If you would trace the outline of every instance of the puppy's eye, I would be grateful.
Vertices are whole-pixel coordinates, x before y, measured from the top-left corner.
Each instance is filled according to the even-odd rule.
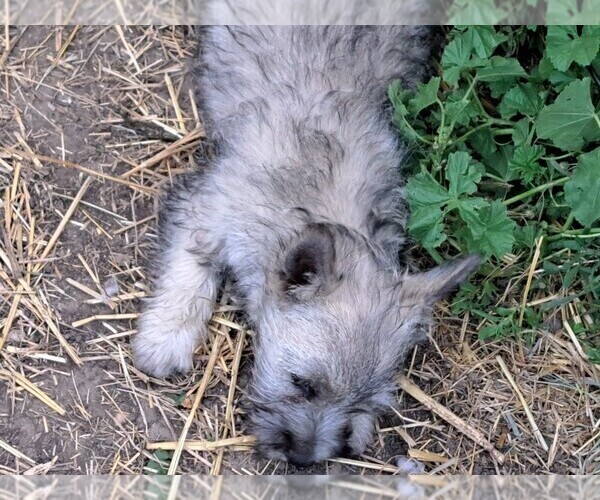
[[[315,389],[308,380],[300,378],[300,377],[292,373],[291,379],[294,386],[301,390],[303,395],[307,400],[311,400],[317,396],[317,393]]]

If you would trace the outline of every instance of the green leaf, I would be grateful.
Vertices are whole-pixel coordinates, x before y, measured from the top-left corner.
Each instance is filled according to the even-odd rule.
[[[472,117],[466,111],[470,104],[470,101],[459,101],[446,103],[445,108],[446,115],[450,121],[456,124],[465,126],[468,125]]]
[[[577,80],[577,75],[570,73],[565,73],[556,71],[550,75],[548,79],[552,85],[555,91],[562,92],[568,85]]]
[[[441,80],[441,77],[434,77],[426,84],[418,83],[418,88],[416,96],[409,101],[409,110],[415,115],[424,109],[436,103]]]
[[[476,102],[471,95],[465,98],[466,90],[467,89],[459,88],[446,96],[445,108],[446,116],[449,122],[465,126],[469,125],[473,118],[481,116],[481,112]]]
[[[504,17],[504,13],[497,8],[494,0],[478,0],[474,1],[466,0],[455,0],[452,6],[448,23],[456,25],[491,25],[498,24]]]
[[[589,227],[600,218],[600,147],[591,152],[580,156],[577,168],[570,180],[566,183],[564,188],[566,201],[573,210],[573,213],[578,222],[587,227]]]
[[[547,8],[546,23],[549,25],[563,24],[584,25],[584,24],[595,25],[600,24],[600,11],[597,6],[596,0],[583,0],[579,9],[578,0],[547,0]]]
[[[388,89],[388,96],[394,108],[394,120],[399,121],[408,114],[408,110],[406,104],[412,93],[404,88],[399,80],[395,80],[390,85]]]
[[[542,168],[538,161],[544,154],[544,148],[540,146],[521,145],[514,150],[512,158],[509,161],[509,167],[516,175],[521,177],[526,183],[530,183],[535,179],[539,177],[542,172]]]
[[[515,82],[520,78],[527,76],[525,71],[517,60],[513,58],[507,58],[498,56],[494,56],[490,60],[487,66],[477,70],[477,76],[480,81],[486,82],[491,91],[492,97],[497,98],[508,92]]]
[[[504,96],[498,108],[502,117],[507,119],[519,114],[532,117],[537,116],[543,105],[543,102],[536,89],[532,83],[529,82],[524,84],[519,84],[510,89]]]
[[[480,25],[478,26],[470,26],[464,34],[463,36],[468,43],[472,46],[474,51],[479,58],[484,59],[491,57],[497,47],[503,42],[507,40],[507,36],[498,32],[493,26],[485,25]]]
[[[512,136],[513,142],[517,147],[526,143],[529,141],[530,123],[527,118],[523,118],[514,124]]]
[[[144,469],[147,474],[166,475],[168,472],[169,465],[172,459],[173,455],[172,451],[161,450],[157,450],[153,452],[154,459],[148,461]]]
[[[468,239],[468,244],[470,251],[480,252],[486,257],[494,256],[500,258],[511,251],[515,240],[513,233],[516,227],[516,223],[508,217],[507,209],[501,201],[495,200],[488,205],[481,208],[478,212],[479,222],[484,228],[483,233],[479,236],[479,226],[477,226],[477,230],[472,237]]]
[[[483,159],[487,158],[498,150],[498,148],[494,140],[494,136],[490,128],[486,128],[479,130],[471,135],[468,140],[469,144]]]
[[[600,119],[595,111],[591,100],[590,89],[591,79],[586,77],[582,80],[575,81],[569,85],[559,94],[554,103],[543,108],[536,121],[536,130],[539,138],[551,140],[554,145],[566,151],[574,151],[579,150],[589,141],[600,139]]]
[[[515,321],[515,317],[517,312],[517,308],[507,308],[497,307],[490,315],[482,312],[479,314],[488,320],[486,326],[480,329],[478,336],[480,341],[492,340],[496,340],[507,337],[513,336],[518,332],[518,327]]]
[[[507,145],[500,148],[494,153],[484,159],[486,170],[496,174],[506,181],[514,180],[514,173],[508,168],[508,163],[513,154],[514,148],[512,145]]]
[[[537,80],[542,79],[550,82],[554,91],[559,92],[563,90],[566,86],[576,80],[577,76],[571,71],[565,72],[557,70],[549,58],[546,51],[537,68],[532,71],[532,78]]]
[[[532,75],[544,79],[548,79],[550,75],[556,71],[554,66],[549,58],[547,54],[547,49],[539,63],[537,68],[532,71]]]
[[[540,234],[541,231],[537,223],[528,221],[523,227],[517,227],[514,233],[515,238],[515,242],[518,246],[530,251],[531,251],[535,248],[536,240]]]
[[[472,157],[468,153],[462,152],[457,152],[449,155],[445,176],[449,183],[449,193],[452,198],[457,199],[464,194],[474,194],[477,190],[477,185],[480,181],[485,170],[481,164],[473,161]]]
[[[446,239],[446,235],[444,234],[443,213],[439,207],[435,206],[422,206],[411,213],[409,224],[409,228],[410,234],[426,248],[435,248],[442,244]]]
[[[543,268],[545,272],[551,275],[556,275],[560,274],[560,267],[550,261],[545,261],[543,264]]]
[[[478,69],[477,72],[477,76],[480,81],[487,82],[496,82],[501,81],[503,82],[514,81],[519,78],[527,76],[525,71],[517,59],[495,56],[490,59],[490,66]]]
[[[408,194],[408,198],[411,208],[415,209],[420,207],[433,205],[439,207],[451,199],[446,189],[437,182],[429,172],[420,172],[409,180],[407,184],[406,190]]]
[[[445,48],[441,60],[441,64],[444,71],[443,76],[444,80],[451,85],[456,85],[460,78],[460,74],[462,70],[469,67],[469,64],[473,47],[472,42],[467,40],[464,37],[460,36],[449,43]]]
[[[588,347],[585,351],[585,352],[588,357],[590,362],[596,364],[596,365],[600,365],[600,348]]]
[[[489,207],[489,203],[481,198],[476,197],[472,198],[462,199],[456,202],[460,217],[464,222],[470,234],[469,238],[473,240],[477,240],[481,238],[485,232],[486,228],[485,223],[480,219],[479,210],[485,207]]]
[[[157,460],[162,461],[169,461],[171,460],[173,456],[173,452],[168,450],[166,450],[158,449],[153,452],[154,458],[155,456]]]
[[[460,315],[467,311],[471,311],[475,304],[473,299],[477,290],[477,289],[472,283],[468,282],[464,282],[460,287],[458,293],[454,297],[452,302],[451,309],[452,313],[456,315]]]
[[[546,40],[547,46],[547,54],[556,69],[562,71],[566,71],[574,61],[583,66],[590,65],[600,49],[600,27],[596,26],[584,26],[580,37],[576,26],[549,26]]]
[[[562,278],[562,285],[564,290],[568,290],[571,286],[573,282],[573,281],[576,277],[580,268],[579,266],[573,266],[566,272]]]

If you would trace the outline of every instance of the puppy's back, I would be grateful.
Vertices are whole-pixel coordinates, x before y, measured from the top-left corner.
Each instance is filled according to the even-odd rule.
[[[428,27],[373,26],[214,26],[204,29],[197,84],[199,103],[209,135],[217,142],[219,152],[209,184],[211,191],[219,193],[219,201],[215,203],[219,230],[232,247],[244,249],[235,256],[247,268],[250,264],[239,255],[251,253],[251,260],[278,261],[274,254],[280,241],[286,241],[308,221],[342,225],[384,248],[393,260],[404,240],[403,229],[406,212],[402,202],[400,165],[404,153],[385,107],[388,84],[397,77],[410,87],[420,80],[427,69],[430,33]],[[239,207],[245,207],[242,218]]]
[[[204,29],[198,61],[198,95],[206,122],[217,132],[229,122],[238,122],[267,104],[273,105],[279,101],[285,106],[288,115],[293,117],[296,108],[303,105],[314,105],[327,94],[333,92],[358,92],[372,102],[380,103],[384,100],[387,86],[393,79],[399,79],[411,87],[425,75],[430,49],[431,29],[423,26],[213,26]]]
[[[262,0],[258,2],[251,0],[197,0],[201,23],[209,25],[221,24],[226,25],[399,25],[422,24],[436,18],[434,10],[429,7],[430,0],[281,0]]]

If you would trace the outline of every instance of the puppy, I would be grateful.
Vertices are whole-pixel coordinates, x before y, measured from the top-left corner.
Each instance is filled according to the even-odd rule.
[[[469,276],[479,262],[475,256],[456,261],[422,274],[408,274],[398,263],[405,237],[406,208],[403,199],[401,168],[405,152],[392,125],[386,104],[387,86],[396,78],[409,88],[422,79],[428,67],[430,31],[425,27],[328,26],[236,27],[213,26],[204,31],[196,80],[199,106],[219,152],[206,172],[185,176],[166,202],[161,216],[162,236],[153,295],[145,305],[132,346],[137,367],[156,378],[191,369],[194,350],[204,338],[224,271],[232,273],[250,322],[258,333],[250,396],[254,410],[250,418],[260,451],[267,456],[304,466],[336,456],[362,453],[372,438],[376,417],[394,403],[394,376],[407,353],[423,338],[433,305]]]

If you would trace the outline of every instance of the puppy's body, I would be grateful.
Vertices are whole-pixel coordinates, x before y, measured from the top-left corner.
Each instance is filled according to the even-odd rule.
[[[370,25],[421,24],[428,22],[442,25],[443,21],[429,5],[431,0],[267,0],[262,0],[258,3],[247,0],[197,0],[198,12],[203,24],[244,25]]]
[[[218,156],[207,173],[186,178],[165,206],[161,255],[155,293],[144,310],[134,344],[136,363],[143,370],[158,377],[192,368],[192,352],[205,335],[223,269],[231,270],[246,302],[249,319],[258,331],[252,392],[255,409],[252,420],[263,453],[305,465],[345,452],[361,453],[370,439],[375,415],[392,402],[394,372],[406,353],[423,336],[422,328],[433,302],[470,273],[475,260],[468,260],[418,276],[405,276],[397,261],[404,238],[400,169],[403,155],[385,108],[387,85],[397,77],[410,87],[422,78],[429,53],[427,28],[417,27],[211,27],[204,34],[198,79],[199,101],[208,128],[218,147]]]

